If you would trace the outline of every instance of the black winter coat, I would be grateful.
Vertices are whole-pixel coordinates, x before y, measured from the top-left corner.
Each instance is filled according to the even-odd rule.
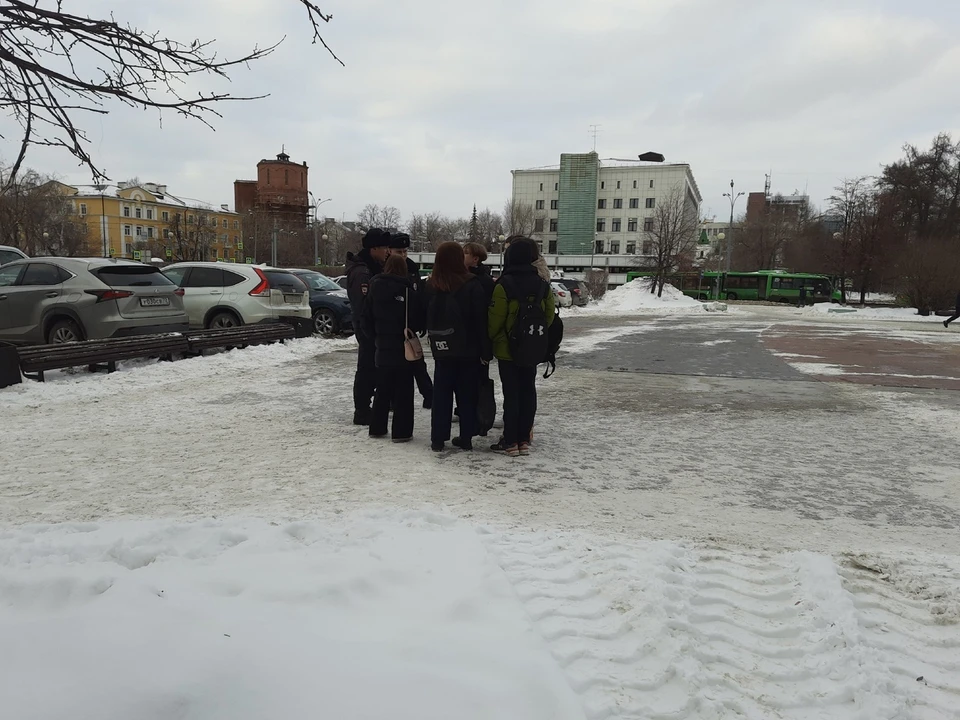
[[[468,341],[467,350],[470,358],[489,361],[492,357],[492,344],[488,334],[488,311],[490,301],[486,294],[482,284],[478,278],[471,276],[452,296],[459,306],[460,316],[465,324],[465,335]],[[427,284],[429,301],[427,312],[427,319],[431,316],[431,306],[435,303],[444,301],[450,295],[435,290]]]
[[[414,289],[408,277],[380,274],[373,278],[365,302],[362,319],[363,332],[375,342],[375,363],[377,367],[393,367],[409,363],[404,356],[404,330],[407,326],[406,315],[409,310],[409,328],[415,332],[422,332],[424,323],[424,306],[418,294]]]
[[[470,272],[476,277],[484,291],[487,299],[487,305],[491,304],[495,283],[490,273],[490,269],[484,265],[480,264],[475,267],[470,268]]]
[[[373,278],[381,273],[383,267],[371,257],[368,250],[364,249],[357,254],[347,253],[346,260],[347,291],[352,310],[354,331],[358,336],[358,341],[372,341],[372,336],[367,336],[362,327],[362,319],[370,285]]]

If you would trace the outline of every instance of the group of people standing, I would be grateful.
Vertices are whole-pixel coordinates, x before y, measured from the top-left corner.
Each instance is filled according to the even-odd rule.
[[[431,410],[431,449],[440,453],[448,441],[461,450],[471,451],[477,433],[481,388],[489,387],[489,364],[496,358],[503,391],[503,436],[490,449],[512,456],[528,455],[537,407],[536,384],[537,367],[550,353],[550,328],[555,318],[555,305],[548,272],[535,241],[519,235],[507,239],[501,276],[495,281],[484,264],[487,249],[476,243],[445,242],[438,247],[430,277],[422,279],[417,265],[407,258],[409,235],[375,228],[365,233],[361,252],[347,255],[347,282],[359,352],[354,387],[354,424],[368,426],[371,438],[390,435],[395,443],[411,441],[414,428],[414,383],[423,398],[423,407]],[[432,379],[419,341],[427,336],[435,365]],[[450,440],[455,404],[460,424],[459,435]]]

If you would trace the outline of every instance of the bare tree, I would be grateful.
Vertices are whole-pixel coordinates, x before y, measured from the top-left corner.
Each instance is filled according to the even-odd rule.
[[[8,170],[0,166],[0,184],[8,189],[0,195],[0,243],[20,248],[29,255],[79,256],[89,254],[86,224],[76,215],[70,199],[65,196],[57,182],[30,169],[22,169],[16,182],[9,182]]]
[[[654,279],[651,290],[661,297],[667,276],[674,271],[683,263],[689,261],[695,251],[698,235],[698,208],[680,185],[658,202],[653,213],[653,227],[650,233],[653,259]]]
[[[504,234],[508,235],[520,235],[529,236],[533,233],[537,216],[533,205],[515,200],[507,200],[505,204],[502,221]]]
[[[400,212],[396,207],[390,206],[380,206],[376,204],[367,204],[358,215],[357,219],[357,223],[361,230],[365,232],[372,228],[395,229],[400,229],[402,222],[402,217]]]
[[[608,270],[592,268],[586,272],[585,281],[588,292],[593,299],[597,300],[601,298],[605,295],[609,281],[609,275]]]
[[[22,130],[20,151],[7,177],[8,185],[16,179],[31,144],[64,148],[90,169],[96,182],[108,177],[94,162],[86,147],[89,139],[74,119],[78,113],[107,114],[107,101],[118,101],[132,107],[172,111],[210,126],[212,119],[221,117],[215,106],[222,101],[254,99],[220,92],[187,92],[196,76],[228,77],[233,68],[272,54],[280,42],[262,48],[255,47],[243,57],[221,58],[210,40],[178,40],[131,26],[111,16],[96,18],[63,12],[63,0],[4,0],[0,5],[0,84],[4,108],[16,118]],[[314,43],[320,42],[337,62],[341,62],[327,45],[320,33],[321,23],[330,23],[332,15],[324,14],[312,0],[294,0],[305,8]]]
[[[135,249],[150,251],[152,255],[163,257],[167,248],[171,248],[173,261],[202,261],[210,259],[210,253],[216,239],[217,229],[216,221],[204,208],[186,208],[181,212],[173,213],[162,233],[163,237],[155,238],[142,237],[135,238]]]
[[[499,235],[504,234],[502,217],[498,213],[492,212],[488,207],[478,213],[478,221],[480,229],[481,239],[482,244],[489,250],[499,238]]]

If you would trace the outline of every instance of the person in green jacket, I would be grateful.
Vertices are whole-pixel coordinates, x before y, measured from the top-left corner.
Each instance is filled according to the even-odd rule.
[[[550,284],[541,279],[534,264],[539,255],[536,243],[528,238],[513,240],[505,254],[503,271],[494,290],[488,317],[488,329],[494,355],[497,359],[504,398],[503,407],[504,432],[502,439],[490,449],[512,456],[528,455],[532,430],[537,408],[536,379],[537,367],[521,367],[514,362],[510,349],[509,334],[515,323],[520,307],[516,296],[524,296],[532,300],[543,292],[542,306],[548,327],[554,321],[555,301]],[[508,296],[507,287],[511,288],[512,297]]]

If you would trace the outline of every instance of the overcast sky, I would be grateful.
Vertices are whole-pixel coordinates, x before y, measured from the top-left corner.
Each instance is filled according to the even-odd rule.
[[[255,178],[256,162],[286,149],[293,159],[310,165],[310,187],[318,198],[334,198],[322,208],[325,215],[352,219],[365,203],[393,204],[404,213],[437,211],[466,217],[474,204],[500,211],[511,190],[511,169],[557,164],[561,152],[586,152],[593,146],[589,125],[601,124],[597,148],[601,158],[629,158],[648,150],[661,151],[669,161],[690,163],[704,198],[703,215],[726,217],[730,208],[722,194],[733,177],[739,191],[762,191],[765,173],[772,171],[774,192],[807,191],[820,204],[842,177],[876,173],[881,164],[896,159],[904,142],[927,144],[940,130],[960,135],[960,3],[944,0],[725,0],[317,0],[322,9],[335,15],[324,36],[347,66],[341,67],[313,44],[298,0],[166,0],[156,3],[78,0],[67,4],[72,11],[115,16],[178,38],[214,39],[227,56],[288,37],[272,56],[234,72],[229,89],[237,95],[271,93],[266,100],[224,105],[214,132],[197,123],[165,115],[162,129],[155,114],[109,104],[109,116],[82,116],[95,158],[115,181],[131,177],[167,184],[171,192],[233,207],[233,180]],[[30,166],[74,183],[92,181],[67,153],[36,150],[27,158]],[[7,163],[17,154],[6,119],[0,154]]]

